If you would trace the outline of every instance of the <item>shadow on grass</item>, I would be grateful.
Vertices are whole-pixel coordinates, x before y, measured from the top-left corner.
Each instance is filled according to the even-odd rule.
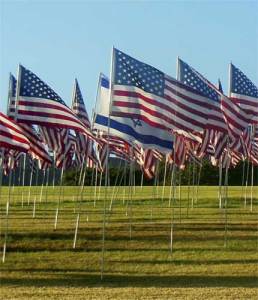
[[[138,287],[142,288],[147,287],[201,287],[257,287],[258,281],[258,277],[254,276],[175,276],[144,275],[140,276],[126,275],[113,275],[108,274],[104,276],[103,280],[100,279],[100,275],[91,274],[75,273],[64,272],[59,274],[55,274],[55,276],[48,279],[38,277],[28,278],[8,278],[2,277],[0,282],[2,286],[8,285],[8,286],[12,285],[26,287],[65,287],[69,286],[80,287],[110,287],[114,288],[129,287]]]

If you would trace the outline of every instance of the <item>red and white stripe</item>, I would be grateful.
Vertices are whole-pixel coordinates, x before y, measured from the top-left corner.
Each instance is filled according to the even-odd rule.
[[[206,125],[209,112],[210,105],[205,97],[201,96],[194,90],[175,80],[168,76],[165,76],[165,84],[164,97],[160,97],[150,93],[146,92],[139,88],[133,86],[113,85],[113,92],[112,115],[124,117],[131,117],[142,120],[152,126],[167,130],[183,130],[190,133],[203,132]]]
[[[30,148],[30,142],[24,134],[23,129],[14,121],[0,112],[0,148],[3,148],[17,150],[21,152],[27,152]]]
[[[90,132],[71,110],[71,109],[61,103],[52,100],[39,98],[25,97],[19,96],[19,99],[17,107],[17,121],[20,122],[39,125],[48,127],[61,128],[72,129],[83,133],[87,135],[92,136]]]

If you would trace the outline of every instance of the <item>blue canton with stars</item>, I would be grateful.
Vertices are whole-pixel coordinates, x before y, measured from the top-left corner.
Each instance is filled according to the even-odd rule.
[[[66,106],[65,102],[62,100],[60,96],[56,93],[45,83],[42,80],[29,70],[21,66],[21,79],[20,92],[20,96],[29,97],[33,97],[56,101]]]
[[[75,102],[77,103],[84,104],[84,103],[81,91],[79,87],[78,81],[76,79],[76,83],[75,98]]]
[[[252,83],[250,79],[248,79],[246,75],[232,64],[231,63],[232,77],[232,81],[231,92],[238,94],[246,95],[247,96],[254,97],[258,98],[258,88]]]
[[[186,63],[180,59],[179,60],[179,66],[178,64],[179,70],[179,81],[183,83],[194,89],[199,93],[205,97],[206,97],[214,101],[219,101],[220,97],[218,93],[205,82],[205,79],[201,79],[204,77]]]
[[[11,74],[10,77],[10,81],[11,87],[10,85],[11,93],[11,97],[15,97],[16,95],[16,90],[17,82],[15,77]]]
[[[115,74],[114,78],[115,84],[119,85],[134,86],[139,88],[145,91],[162,97],[164,95],[165,81],[164,74],[155,68],[150,66],[135,59],[131,57],[116,49],[114,49],[115,53]]]

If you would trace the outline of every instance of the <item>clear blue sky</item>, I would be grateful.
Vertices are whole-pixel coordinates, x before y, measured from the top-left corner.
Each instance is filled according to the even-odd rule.
[[[231,61],[245,72],[258,85],[258,0],[252,1],[140,1],[24,1],[0,0],[0,111],[6,112],[8,84],[8,75],[10,71],[16,74],[17,66],[19,62],[30,69],[50,85],[70,106],[73,81],[76,76],[80,84],[89,114],[90,115],[95,102],[98,75],[100,71],[109,76],[111,45],[139,59],[156,67],[170,75],[175,76],[176,70],[176,59],[178,55],[208,78],[215,83],[220,76],[225,90],[227,90],[228,64]]]

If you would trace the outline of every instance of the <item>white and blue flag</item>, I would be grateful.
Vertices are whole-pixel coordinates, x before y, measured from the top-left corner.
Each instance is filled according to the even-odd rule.
[[[131,143],[136,143],[145,149],[149,148],[159,150],[160,152],[167,153],[171,152],[173,145],[173,138],[172,133],[163,129],[153,127],[149,125],[141,120],[132,118],[116,117],[111,116],[110,121],[110,134],[115,135]],[[108,131],[108,123],[110,103],[109,80],[104,74],[100,74],[97,102],[95,110],[94,123],[94,129],[100,130],[106,132]]]

